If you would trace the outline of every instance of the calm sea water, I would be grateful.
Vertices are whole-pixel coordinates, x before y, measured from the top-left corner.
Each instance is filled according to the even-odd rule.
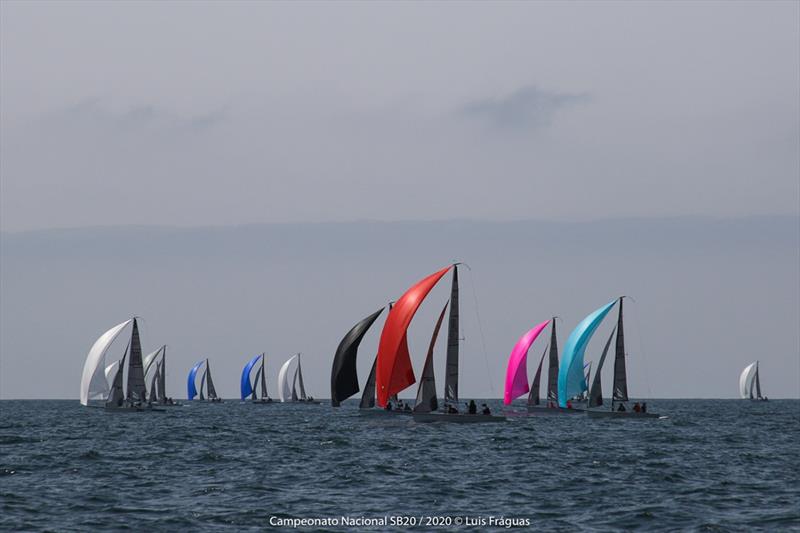
[[[0,401],[0,530],[256,530],[270,528],[270,517],[323,518],[444,517],[486,521],[472,530],[504,529],[488,522],[490,516],[528,520],[531,528],[547,530],[800,530],[800,402],[792,400],[762,403],[728,400],[664,400],[648,402],[650,410],[670,415],[668,420],[630,421],[588,419],[582,416],[543,418],[510,417],[508,423],[471,425],[417,424],[402,416],[383,419],[360,417],[354,403],[335,411],[328,405],[193,404],[156,413],[115,413],[81,407],[77,401]],[[415,527],[376,525],[372,530],[436,530],[425,522]],[[331,530],[349,529],[341,522]],[[439,530],[462,529],[452,524]]]

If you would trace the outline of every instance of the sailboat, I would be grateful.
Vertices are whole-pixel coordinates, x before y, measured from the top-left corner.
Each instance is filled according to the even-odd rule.
[[[144,369],[144,374],[146,379],[150,374],[150,370],[153,369],[150,385],[149,401],[154,404],[166,407],[183,405],[166,396],[166,375],[165,370],[166,350],[167,346],[163,345],[143,358]]]
[[[369,329],[385,308],[383,307],[361,320],[351,328],[339,343],[333,361],[331,375],[331,403],[333,407],[339,407],[341,403],[360,391],[359,382],[356,365],[357,353],[361,342]],[[363,393],[360,407],[365,409],[374,407],[375,401],[375,364],[374,362]]]
[[[298,353],[287,360],[282,366],[278,375],[278,391],[281,402],[286,402],[310,404],[318,404],[322,403],[307,395],[305,390],[300,360],[301,353]],[[296,367],[293,375],[291,388],[289,385],[289,370],[291,365],[296,362]]]
[[[587,388],[585,376],[579,371],[587,345],[597,328],[614,305],[618,303],[618,318],[616,326],[606,342],[589,395],[587,414],[593,417],[659,418],[659,415],[651,412],[642,412],[627,408],[626,404],[629,400],[627,382],[626,359],[624,339],[623,314],[623,297],[619,297],[587,316],[571,333],[566,344],[564,362],[559,375],[559,398],[567,398],[576,392]],[[614,378],[610,405],[610,409],[597,409],[603,405],[602,393],[600,385],[601,373],[611,341],[615,336]]]
[[[263,404],[272,403],[273,401],[269,396],[267,392],[265,372],[265,354],[263,353],[252,358],[245,366],[242,372],[240,389],[241,393],[241,400],[245,401],[249,398],[252,403],[258,403]],[[250,377],[252,370],[259,361],[261,363],[259,368],[256,373],[255,379],[251,382]],[[256,389],[260,383],[260,398]]]
[[[745,368],[740,375],[739,384],[740,395],[742,399],[747,399],[755,401],[767,401],[768,397],[762,396],[761,390],[759,372],[759,362],[757,360],[746,367]]]
[[[389,312],[381,334],[376,364],[376,378],[377,404],[381,407],[386,408],[392,397],[416,382],[408,348],[407,331],[414,316],[425,297],[445,274],[452,269],[453,273],[451,288],[446,359],[446,371],[444,388],[443,411],[426,412],[424,408],[413,413],[414,420],[418,422],[444,421],[453,422],[485,422],[504,421],[505,417],[479,414],[466,414],[458,412],[459,343],[458,264],[452,264],[422,279],[406,291],[396,302]],[[416,408],[430,401],[431,384],[435,383],[433,379],[433,366],[426,363],[421,387],[416,397],[423,400],[421,405],[418,401]],[[428,355],[430,359],[438,328],[434,332]]]
[[[140,339],[137,319],[134,317],[109,329],[95,341],[88,354],[83,368],[80,391],[80,403],[86,406],[90,406],[90,401],[102,401],[105,408],[111,410],[139,411],[151,408],[148,399],[143,370]],[[123,329],[132,323],[131,336],[121,360],[108,366],[105,363],[106,352]],[[123,382],[126,361],[128,365],[127,384]],[[109,387],[109,378],[112,379]]]
[[[222,399],[217,394],[214,386],[210,368],[210,363],[208,357],[196,363],[190,370],[188,377],[188,391],[187,396],[189,400],[194,400],[199,394],[198,401],[206,401],[214,403],[221,403]],[[199,391],[196,387],[196,376],[201,367],[205,366],[202,376]]]

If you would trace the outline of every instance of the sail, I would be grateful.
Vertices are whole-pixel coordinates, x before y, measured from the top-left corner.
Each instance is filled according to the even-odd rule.
[[[159,378],[158,383],[158,396],[162,402],[166,402],[165,385],[165,351],[160,363],[158,366],[157,365]]]
[[[435,345],[448,303],[446,303],[439,316],[432,335],[419,384],[415,404],[413,410],[416,412],[429,412],[438,410],[438,401],[436,395],[436,391],[433,362],[433,354]]]
[[[558,380],[559,366],[558,351],[556,329],[556,322],[555,317],[552,320],[550,346],[548,373],[548,389],[547,396],[548,400],[557,403],[558,401]]]
[[[377,356],[373,362],[371,370],[364,388],[360,402],[359,408],[363,409],[375,407],[375,390],[376,378]]]
[[[529,391],[527,372],[527,355],[529,348],[542,331],[550,323],[550,319],[537,325],[522,336],[516,343],[511,352],[508,360],[505,384],[504,399],[504,404],[508,405],[516,398]]]
[[[306,400],[307,398],[306,392],[304,386],[303,378],[302,374],[300,358],[300,354],[298,354],[298,363],[296,371],[296,378],[299,382],[300,391],[299,398],[302,400]]]
[[[339,406],[341,402],[360,391],[356,365],[357,353],[360,343],[371,326],[382,312],[384,307],[363,319],[350,329],[338,345],[333,361],[331,377],[331,402],[334,407]]]
[[[157,385],[159,377],[158,368],[156,370],[151,381],[150,390],[148,401],[151,402],[157,402],[158,400],[157,389]]]
[[[413,384],[416,380],[414,375],[408,348],[407,337],[407,330],[415,313],[426,296],[435,285],[447,272],[452,266],[448,266],[418,282],[406,291],[397,301],[389,312],[381,334],[377,358],[376,380],[377,402],[379,406],[385,407],[390,396],[398,393]]]
[[[206,363],[206,371],[205,375],[207,378],[207,392],[208,398],[213,400],[218,398],[214,385],[210,369],[210,364],[207,358]]]
[[[144,376],[146,377],[149,373],[150,368],[155,361],[158,356],[165,347],[165,345],[160,347],[143,358]]]
[[[286,402],[291,400],[291,390],[289,386],[288,372],[289,368],[298,356],[299,355],[294,355],[283,364],[278,374],[278,395],[281,402]]]
[[[126,396],[128,400],[145,402],[147,399],[142,360],[141,347],[137,321],[134,317],[132,332],[130,354],[128,367]]]
[[[590,361],[584,365],[584,372],[585,370],[584,378],[584,386],[581,392],[587,392],[588,390],[588,385],[590,378],[591,373],[592,361]]]
[[[187,396],[188,400],[193,400],[198,392],[196,386],[196,375],[200,367],[204,364],[205,360],[201,360],[194,365],[190,370],[188,375],[187,386]]]
[[[613,401],[628,401],[627,374],[626,370],[625,351],[623,321],[623,298],[619,297],[619,302],[616,345],[614,371],[613,392]]]
[[[583,371],[584,352],[588,343],[596,329],[617,301],[616,299],[585,317],[571,333],[565,345],[563,358],[559,369],[558,388],[558,396],[559,406],[566,407],[567,399],[579,394],[587,388]]]
[[[120,361],[116,361],[107,366],[104,371],[106,379],[109,383],[109,389],[116,375],[116,371],[119,367],[121,363],[121,359]]]
[[[547,345],[543,352],[533,380],[528,399],[527,405],[539,405],[540,403],[539,395],[540,387],[541,371],[545,355],[547,354]]]
[[[263,370],[263,366],[259,367],[258,371],[256,373],[255,379],[254,379],[251,393],[251,397],[252,401],[257,399],[256,385],[261,379],[262,374]]]
[[[250,360],[243,368],[240,383],[240,390],[241,400],[244,400],[254,392],[250,378],[250,374],[252,369],[258,362],[262,355],[257,355]]]
[[[265,355],[263,352],[261,356],[260,381],[260,388],[261,398],[264,399],[268,398],[267,388],[266,383]]]
[[[199,394],[199,400],[203,401],[204,400],[206,399],[204,395],[204,393],[206,385],[206,379],[208,372],[207,364],[203,372],[200,383]],[[207,359],[206,362],[207,363]]]
[[[296,389],[299,367],[299,365],[295,370],[293,378],[292,390],[291,393],[291,401],[297,401],[298,399],[297,389]]]
[[[756,398],[758,399],[762,399],[762,395],[761,391],[759,375],[759,369],[758,360],[756,363],[755,379],[756,393]],[[752,396],[752,392],[751,390],[751,394]]]
[[[124,328],[134,320],[130,319],[113,327],[104,333],[97,339],[88,352],[83,369],[80,390],[80,403],[87,406],[90,399],[102,399],[106,398],[109,392],[109,386],[104,374],[105,366],[105,354],[109,347]]]
[[[740,395],[742,399],[752,398],[752,390],[756,367],[757,362],[753,362],[744,369],[740,376],[739,385]]]
[[[616,326],[612,331],[606,343],[597,367],[589,394],[588,403],[588,407],[594,407],[603,405],[601,379],[601,371],[605,360],[613,337],[616,331]]]
[[[454,264],[450,298],[450,307],[447,344],[444,400],[446,405],[458,405],[459,356],[459,301],[458,266]]]
[[[124,365],[127,357],[127,348],[125,353],[120,361],[115,373],[109,395],[106,401],[106,406],[122,407],[124,401],[123,382]]]

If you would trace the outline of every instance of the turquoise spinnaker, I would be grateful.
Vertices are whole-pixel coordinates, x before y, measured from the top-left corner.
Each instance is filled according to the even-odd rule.
[[[253,367],[263,355],[260,354],[253,357],[245,366],[242,373],[241,378],[240,390],[241,394],[241,400],[243,401],[247,399],[247,397],[251,395],[253,391],[252,386],[250,380],[250,373]]]
[[[558,376],[558,398],[560,407],[565,408],[568,399],[588,389],[583,372],[584,364],[584,353],[590,339],[599,325],[618,300],[614,300],[592,313],[582,320],[569,336],[564,349],[564,353]]]

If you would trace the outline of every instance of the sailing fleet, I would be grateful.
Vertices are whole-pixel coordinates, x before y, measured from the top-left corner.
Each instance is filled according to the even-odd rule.
[[[331,406],[336,408],[360,391],[359,413],[368,417],[405,415],[417,422],[485,423],[506,421],[504,414],[492,413],[485,403],[479,413],[474,400],[460,406],[459,388],[460,358],[459,263],[453,263],[425,277],[407,289],[399,298],[358,321],[342,338],[334,353],[331,371]],[[586,316],[569,334],[560,360],[556,316],[538,323],[520,337],[511,350],[506,368],[503,404],[511,410],[516,399],[527,394],[524,412],[510,411],[517,415],[538,416],[585,415],[591,418],[665,419],[648,410],[645,402],[632,404],[629,396],[624,329],[624,296],[614,299]],[[181,404],[166,394],[166,344],[143,357],[137,316],[111,327],[97,339],[86,356],[81,379],[80,404],[115,411],[156,411]],[[306,392],[300,353],[293,354],[281,366],[277,376],[277,402],[271,398],[267,389],[266,353],[261,353],[249,359],[242,370],[240,381],[240,400],[244,403],[267,405],[289,403],[300,405],[317,405],[321,403]],[[450,272],[450,297],[441,304],[418,381],[412,363],[408,340],[408,330],[417,312],[432,290]],[[187,397],[190,402],[222,403],[214,385],[209,358],[203,358],[190,368],[187,379]],[[388,308],[369,373],[362,390],[357,370],[358,352],[365,335]],[[591,372],[592,361],[584,361],[591,339],[608,314],[616,307],[618,318],[602,348],[593,376]],[[741,372],[739,383],[740,398],[756,401],[768,400],[762,395],[758,361],[754,361]],[[444,383],[440,394],[437,387],[434,365],[437,341],[443,324],[447,330]],[[528,353],[539,337],[547,338],[530,385],[527,364]],[[613,340],[614,346],[613,359],[613,384],[608,398],[604,397],[601,377]],[[119,360],[109,354],[110,347],[126,328],[130,328],[130,335]],[[416,383],[416,394],[413,403],[405,403],[397,397]],[[545,358],[548,362],[545,398],[540,400],[542,373]]]

